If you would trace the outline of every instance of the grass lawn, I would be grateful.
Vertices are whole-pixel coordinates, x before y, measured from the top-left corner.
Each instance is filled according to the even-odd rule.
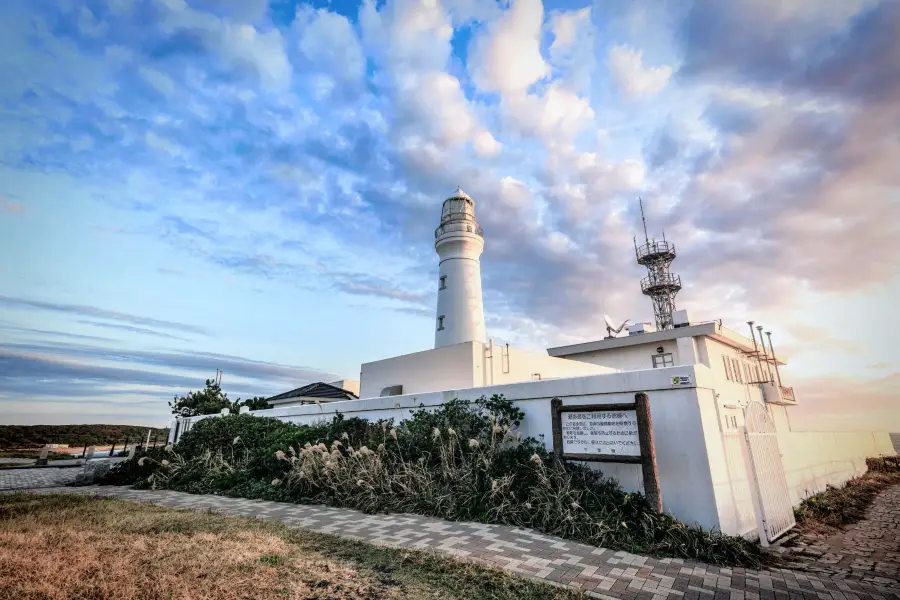
[[[83,600],[156,599],[361,599],[429,599],[556,600],[586,598],[580,593],[516,577],[436,554],[380,548],[327,535],[289,529],[281,524],[186,510],[177,510],[117,500],[66,495],[0,494],[0,592],[0,599],[47,600],[78,598]]]

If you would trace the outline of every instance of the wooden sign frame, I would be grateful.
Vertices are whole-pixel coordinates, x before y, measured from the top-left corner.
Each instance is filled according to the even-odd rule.
[[[552,398],[551,403],[551,410],[553,445],[554,454],[561,460],[576,460],[580,461],[637,464],[641,464],[644,483],[645,495],[653,507],[661,513],[662,509],[658,470],[656,459],[649,400],[646,393],[636,393],[634,403],[574,405],[564,405],[559,398]],[[634,410],[636,417],[640,450],[640,456],[604,454],[591,454],[563,453],[562,412],[596,412],[629,411]]]

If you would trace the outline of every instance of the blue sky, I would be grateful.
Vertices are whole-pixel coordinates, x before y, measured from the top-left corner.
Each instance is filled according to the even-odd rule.
[[[232,397],[273,394],[317,380],[358,377],[360,363],[431,347],[436,269],[433,238],[442,200],[459,185],[474,197],[486,237],[483,271],[488,330],[496,338],[533,349],[602,337],[602,314],[648,320],[652,306],[640,293],[630,240],[640,225],[635,199],[644,197],[652,230],[664,229],[680,250],[675,269],[687,284],[677,302],[700,319],[720,318],[740,330],[748,318],[765,324],[792,361],[787,373],[802,405],[797,420],[816,428],[885,426],[900,430],[896,399],[900,370],[889,342],[900,332],[891,305],[898,288],[900,201],[900,82],[900,7],[890,0],[693,2],[421,0],[302,3],[278,0],[9,0],[0,8],[0,242],[0,400],[5,422],[167,422],[167,401],[224,369],[224,387]]]

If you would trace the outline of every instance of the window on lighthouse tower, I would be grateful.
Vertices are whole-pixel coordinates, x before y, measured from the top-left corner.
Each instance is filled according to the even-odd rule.
[[[446,316],[442,315],[437,317],[437,330],[440,330],[439,331],[444,329],[444,321],[445,317]]]
[[[439,288],[441,290],[446,289],[446,281],[447,277],[446,275],[442,275],[441,277],[440,275]]]

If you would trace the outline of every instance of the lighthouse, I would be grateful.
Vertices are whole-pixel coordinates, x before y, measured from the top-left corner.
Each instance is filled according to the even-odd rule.
[[[438,301],[435,328],[435,348],[471,341],[485,342],[485,330],[480,263],[480,259],[484,246],[483,230],[476,221],[474,200],[458,187],[456,192],[443,202],[440,224],[435,231],[435,249],[439,257]]]

